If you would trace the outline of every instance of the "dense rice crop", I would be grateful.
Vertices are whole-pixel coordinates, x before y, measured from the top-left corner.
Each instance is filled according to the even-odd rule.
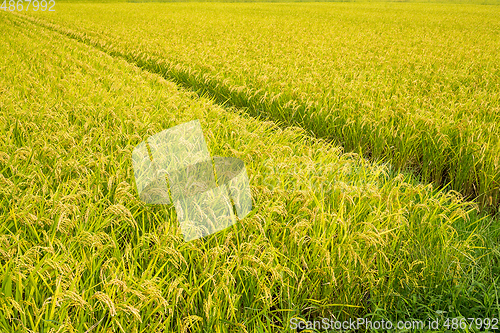
[[[369,3],[345,4],[190,4],[62,4],[55,14],[44,14],[43,20],[52,20],[60,25],[54,28],[137,62],[153,71],[165,74],[176,80],[238,106],[248,107],[252,113],[267,116],[274,120],[297,125],[318,136],[340,142],[347,151],[361,152],[365,156],[387,160],[400,170],[412,170],[424,180],[449,187],[471,198],[478,197],[481,204],[497,206],[500,200],[500,67],[500,7],[473,5]]]
[[[8,13],[0,12],[0,310],[0,329],[4,331],[115,332],[203,331],[218,332],[266,332],[286,328],[291,317],[309,318],[332,315],[337,318],[374,313],[380,316],[438,316],[444,309],[448,315],[491,316],[499,314],[493,267],[481,267],[477,250],[487,244],[480,231],[485,220],[477,220],[471,203],[463,202],[457,194],[441,192],[391,171],[388,166],[371,164],[354,154],[343,154],[341,149],[309,136],[302,128],[283,128],[248,117],[240,111],[222,108],[130,63]],[[223,232],[193,242],[183,243],[172,207],[142,204],[134,188],[131,154],[133,147],[152,133],[194,119],[200,119],[211,152],[215,155],[237,157],[245,162],[250,178],[255,210],[248,218]],[[469,282],[477,271],[484,275],[471,286]]]

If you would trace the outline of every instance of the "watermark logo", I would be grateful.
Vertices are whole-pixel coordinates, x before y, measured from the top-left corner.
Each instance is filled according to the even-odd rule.
[[[195,120],[165,130],[150,137],[135,147],[132,154],[132,159],[137,190],[142,201],[151,204],[173,204],[176,210],[179,223],[185,241],[189,241],[210,235],[232,225],[236,222],[235,209],[238,218],[243,219],[252,209],[252,201],[248,177],[244,163],[238,158],[210,156],[199,121]]]

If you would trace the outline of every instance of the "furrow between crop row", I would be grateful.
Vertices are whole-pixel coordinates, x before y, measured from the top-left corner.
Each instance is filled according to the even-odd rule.
[[[445,130],[441,129],[439,124],[426,117],[417,117],[395,113],[388,119],[376,121],[368,117],[353,116],[334,101],[329,100],[323,103],[313,101],[300,101],[285,94],[275,93],[262,89],[255,89],[247,85],[235,86],[228,80],[222,80],[210,72],[200,69],[194,69],[190,65],[171,61],[152,51],[144,51],[126,40],[121,40],[109,34],[86,31],[83,27],[76,30],[39,17],[16,14],[18,18],[26,19],[93,46],[113,56],[121,57],[142,68],[161,75],[195,91],[200,95],[208,95],[220,103],[247,109],[252,116],[270,119],[285,126],[300,126],[314,136],[342,143],[346,151],[352,151],[360,153],[375,160],[380,159],[389,160],[397,170],[408,170],[419,175],[423,181],[429,182],[458,191],[468,198],[477,198],[481,206],[497,207],[500,201],[500,158],[497,141],[494,137],[495,128],[483,128],[484,134],[494,139],[486,141],[477,139],[472,129],[463,129],[461,124],[450,126]]]

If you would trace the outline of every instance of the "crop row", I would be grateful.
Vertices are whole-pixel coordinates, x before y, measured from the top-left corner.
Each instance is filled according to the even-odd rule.
[[[38,13],[35,18],[40,24],[49,25],[78,39],[97,45],[107,52],[118,55],[203,93],[208,93],[219,101],[246,108],[252,113],[289,125],[297,125],[318,136],[342,144],[346,151],[353,151],[376,160],[386,160],[399,170],[411,170],[425,181],[444,185],[486,205],[497,206],[500,201],[500,72],[498,56],[500,44],[497,6],[365,3],[361,4],[137,4],[63,4],[57,14]]]
[[[146,72],[128,62],[7,13],[0,12],[1,41],[0,46],[0,134],[0,327],[6,331],[48,331],[48,327],[68,332],[106,331],[149,332],[164,329],[171,331],[268,331],[286,327],[292,317],[355,316],[377,311],[381,317],[394,315],[394,309],[406,309],[405,302],[428,302],[430,295],[444,295],[428,306],[430,312],[405,313],[409,316],[428,316],[452,302],[461,313],[472,307],[463,301],[462,289],[470,270],[480,266],[475,249],[485,241],[477,231],[480,222],[472,212],[473,206],[452,193],[444,193],[393,174],[385,165],[373,165],[322,141],[313,139],[299,128],[281,129],[275,125],[231,112],[181,89],[158,75]],[[251,215],[227,230],[189,243],[183,242],[172,207],[146,205],[139,200],[134,185],[131,157],[132,148],[145,138],[164,129],[194,119],[200,119],[212,155],[236,156],[246,162],[255,207]],[[488,313],[492,294],[488,290],[475,305],[473,316]],[[308,184],[328,182],[328,188],[314,188]],[[272,188],[261,180],[272,180]]]

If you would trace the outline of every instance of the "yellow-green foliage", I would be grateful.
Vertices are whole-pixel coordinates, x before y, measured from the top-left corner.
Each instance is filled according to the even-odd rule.
[[[347,151],[362,152],[364,156],[387,160],[400,169],[413,169],[424,179],[442,185],[450,183],[451,188],[471,197],[479,197],[481,204],[498,206],[500,198],[500,71],[499,67],[500,39],[500,7],[478,5],[374,3],[258,4],[185,4],[146,4],[94,5],[60,4],[57,12],[43,17],[85,34],[73,34],[78,38],[89,41],[94,37],[106,51],[119,54],[190,86],[211,93],[221,101],[228,100],[234,105],[248,107],[253,114],[259,114],[290,124],[296,124],[317,135],[343,144]]]
[[[382,309],[390,311],[410,299],[421,299],[428,293],[440,295],[451,290],[475,266],[474,249],[483,243],[476,232],[458,234],[457,225],[472,231],[478,222],[469,212],[474,208],[453,193],[438,193],[429,185],[418,184],[401,175],[392,175],[388,166],[371,164],[354,154],[343,154],[341,149],[308,136],[303,129],[292,127],[283,130],[273,124],[248,117],[236,109],[227,110],[182,89],[158,75],[150,73],[88,45],[32,23],[13,14],[0,11],[0,247],[0,330],[11,332],[33,331],[86,332],[202,332],[256,332],[284,330],[292,317],[356,316]],[[249,217],[223,232],[188,243],[183,242],[172,207],[145,205],[138,198],[134,186],[131,154],[133,147],[145,138],[164,129],[194,119],[200,119],[212,155],[236,156],[245,162],[250,179],[255,209]],[[444,304],[435,298],[427,308]]]

